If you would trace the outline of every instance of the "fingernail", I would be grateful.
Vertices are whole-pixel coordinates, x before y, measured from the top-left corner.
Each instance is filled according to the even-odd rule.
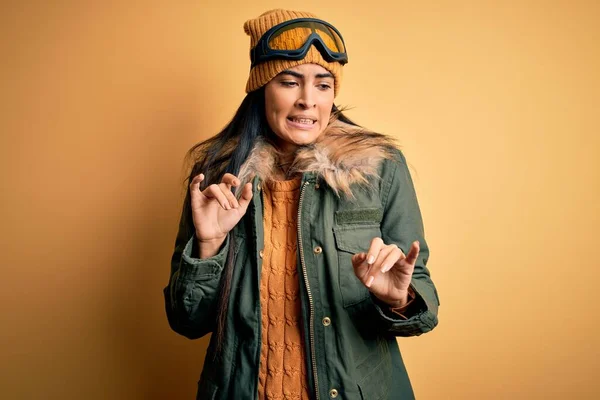
[[[389,269],[387,265],[384,265],[382,268],[381,272],[384,273],[386,273],[388,270]]]
[[[369,288],[374,280],[374,277],[372,276],[370,276],[366,284],[367,288],[368,286]]]
[[[375,259],[373,255],[371,255],[368,260],[368,264],[374,264],[372,263],[376,260]]]

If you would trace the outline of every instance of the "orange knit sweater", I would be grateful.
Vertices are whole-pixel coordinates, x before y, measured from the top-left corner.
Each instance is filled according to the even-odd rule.
[[[299,283],[297,272],[297,216],[301,176],[291,180],[265,182],[263,186],[264,222],[264,243],[260,289],[260,299],[262,314],[262,338],[258,392],[260,400],[291,399],[299,400],[310,399],[307,385],[305,359],[305,352],[302,339],[300,314]]]

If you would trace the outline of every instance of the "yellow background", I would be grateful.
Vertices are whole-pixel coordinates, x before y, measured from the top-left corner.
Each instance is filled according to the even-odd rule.
[[[396,2],[306,1],[297,3],[256,0],[231,2],[171,1],[107,1],[2,2],[0,26],[0,164],[1,182],[0,397],[7,399],[193,399],[207,340],[190,341],[168,330],[161,290],[168,280],[170,259],[182,200],[182,158],[188,147],[222,129],[242,100],[249,66],[247,37],[241,29],[244,21],[274,7],[288,7],[311,11],[335,24],[345,36],[350,56],[337,104],[352,107],[349,116],[364,126],[399,137],[410,163],[432,252],[429,265],[441,297],[440,326],[424,336],[399,340],[418,399],[591,399],[600,397],[598,308],[600,195],[600,7],[597,1],[488,1]]]

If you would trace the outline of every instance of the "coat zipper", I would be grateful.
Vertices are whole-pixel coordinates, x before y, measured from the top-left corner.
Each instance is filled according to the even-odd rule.
[[[310,315],[309,321],[311,356],[315,389],[316,399],[319,400],[318,379],[314,340],[314,309],[312,296],[308,280],[307,272],[304,258],[303,247],[301,223],[301,214],[304,191],[309,182],[304,182],[301,191],[299,201],[297,226],[298,228],[298,236],[300,248],[300,256],[304,279],[306,286],[309,301]]]

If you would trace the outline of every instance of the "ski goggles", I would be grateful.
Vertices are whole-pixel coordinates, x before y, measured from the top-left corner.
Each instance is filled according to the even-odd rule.
[[[343,65],[348,62],[345,44],[341,35],[335,27],[323,20],[312,18],[298,18],[281,23],[268,30],[259,40],[256,46],[250,51],[251,63],[251,68],[258,64],[274,59],[299,60],[304,58],[313,44],[327,62],[338,62]]]

